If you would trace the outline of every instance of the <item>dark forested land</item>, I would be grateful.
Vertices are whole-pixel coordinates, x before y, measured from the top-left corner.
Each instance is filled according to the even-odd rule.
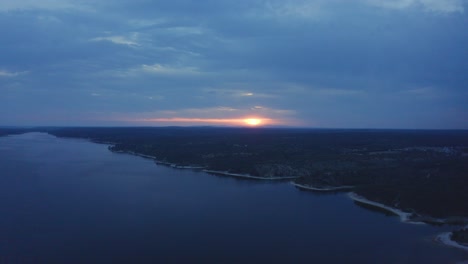
[[[69,137],[84,138],[99,142],[113,143],[110,149],[114,151],[133,152],[145,155],[155,156],[158,161],[185,166],[203,167],[210,170],[227,171],[231,173],[248,174],[265,178],[293,176],[298,176],[296,183],[307,186],[322,188],[345,186],[354,186],[353,191],[364,197],[407,212],[414,212],[414,219],[430,222],[439,222],[438,218],[456,224],[462,224],[468,218],[468,130],[372,130],[316,129],[230,128],[194,127],[134,128],[49,128],[41,130],[59,137]]]
[[[303,129],[272,129],[214,128],[206,127],[192,128],[169,127],[165,128],[75,128],[49,129],[48,132],[60,137],[74,137],[85,138],[100,142],[113,142],[112,151],[129,151],[154,156],[160,161],[186,166],[198,166],[213,170],[226,171],[264,177],[299,176],[297,183],[318,187],[355,186],[354,191],[367,198],[410,212],[414,211],[420,215],[439,218],[456,217],[468,217],[468,131],[402,130],[351,130]]]
[[[468,227],[458,230],[452,232],[452,239],[458,242],[463,245],[468,246]]]

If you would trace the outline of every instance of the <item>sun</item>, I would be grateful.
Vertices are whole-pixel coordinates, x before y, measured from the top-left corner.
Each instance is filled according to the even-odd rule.
[[[261,119],[255,118],[246,118],[248,119],[244,119],[244,123],[250,126],[257,126],[261,125],[262,121]]]

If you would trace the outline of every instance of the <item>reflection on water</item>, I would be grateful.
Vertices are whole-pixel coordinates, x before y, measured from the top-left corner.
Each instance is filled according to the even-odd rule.
[[[344,194],[319,195],[298,190],[290,184],[239,180],[235,178],[213,176],[200,172],[173,169],[155,165],[153,161],[125,154],[110,153],[105,146],[80,140],[55,138],[45,134],[34,133],[0,138],[0,261],[15,263],[134,263],[191,262],[256,263],[260,262],[311,263],[454,263],[468,259],[468,253],[435,244],[431,240],[437,233],[448,229],[423,225],[400,224],[397,217],[390,217],[358,207]]]

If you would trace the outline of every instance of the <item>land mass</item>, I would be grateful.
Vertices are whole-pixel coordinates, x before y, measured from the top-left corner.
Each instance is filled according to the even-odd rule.
[[[183,169],[198,169],[211,173],[257,180],[291,180],[297,188],[313,191],[352,191],[354,200],[365,206],[376,206],[405,217],[405,222],[440,224],[466,225],[468,221],[468,131],[458,130],[368,130],[320,129],[286,129],[189,127],[142,128],[131,127],[127,128],[36,128],[30,130],[45,132],[61,137],[85,138],[95,142],[110,144],[109,149],[115,152],[124,152],[154,159],[157,164]],[[452,233],[451,238],[459,243],[466,243],[466,228]],[[19,133],[19,130],[0,130],[0,134]]]

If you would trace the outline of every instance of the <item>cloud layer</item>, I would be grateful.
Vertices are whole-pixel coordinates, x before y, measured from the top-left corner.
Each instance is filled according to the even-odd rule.
[[[468,76],[468,18],[465,12],[468,2],[460,0],[437,1],[433,0],[307,0],[173,1],[135,1],[123,0],[107,1],[5,0],[0,2],[0,33],[2,37],[0,55],[0,125],[134,125],[136,120],[169,120],[174,118],[198,120],[237,119],[253,116],[279,121],[274,125],[322,127],[450,128],[468,128],[468,94],[467,90]]]

